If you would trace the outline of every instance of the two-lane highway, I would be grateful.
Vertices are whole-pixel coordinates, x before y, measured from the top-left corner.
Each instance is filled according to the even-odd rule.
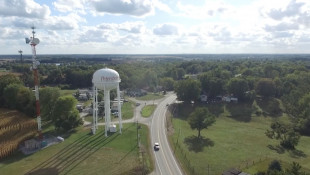
[[[153,149],[155,156],[155,163],[156,165],[155,170],[155,174],[164,175],[181,175],[183,174],[177,163],[170,147],[168,141],[166,134],[166,118],[167,104],[171,104],[176,98],[177,97],[173,94],[168,97],[159,103],[155,111],[154,112],[151,124],[151,137],[153,147],[156,141],[160,144],[160,148],[157,152]]]

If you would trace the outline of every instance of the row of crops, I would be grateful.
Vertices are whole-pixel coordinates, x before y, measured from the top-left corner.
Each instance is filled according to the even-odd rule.
[[[17,151],[18,147],[23,141],[33,137],[36,135],[37,128],[37,124],[35,120],[26,116],[18,111],[14,111],[5,109],[0,109],[0,160],[12,154],[16,151]]]

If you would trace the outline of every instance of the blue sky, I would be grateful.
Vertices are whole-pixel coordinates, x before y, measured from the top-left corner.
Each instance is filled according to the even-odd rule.
[[[184,0],[47,0],[0,0],[0,54],[17,54],[19,49],[23,50],[25,54],[31,54],[30,46],[25,44],[24,38],[31,35],[31,26],[36,25],[36,36],[41,41],[37,48],[37,54],[170,54],[193,53],[302,53],[309,53],[310,39],[310,0],[196,0],[192,1]]]

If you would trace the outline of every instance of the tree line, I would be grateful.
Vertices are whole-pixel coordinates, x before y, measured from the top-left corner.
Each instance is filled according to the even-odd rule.
[[[227,59],[223,60],[218,59],[210,60],[185,60],[171,59],[166,61],[163,59],[156,59],[136,61],[128,61],[124,63],[119,63],[111,61],[103,63],[99,62],[76,61],[63,63],[58,66],[54,64],[41,64],[39,68],[41,87],[45,85],[50,86],[56,86],[62,89],[69,88],[78,88],[91,87],[92,74],[97,70],[101,68],[108,67],[114,69],[119,72],[121,78],[120,89],[139,89],[143,88],[154,92],[159,90],[170,91],[174,90],[178,97],[178,99],[188,103],[192,101],[199,101],[199,96],[204,93],[211,100],[220,95],[230,95],[236,97],[240,103],[246,103],[251,104],[255,98],[259,97],[268,101],[267,107],[268,115],[275,116],[284,112],[288,114],[291,118],[292,122],[289,127],[300,134],[310,136],[310,119],[309,115],[310,111],[309,107],[310,95],[309,89],[310,85],[310,64],[308,59],[296,59],[287,57],[284,59],[237,59],[231,60]],[[33,86],[32,72],[28,70],[29,65],[12,63],[8,63],[0,67],[22,74],[20,78],[25,85],[29,87]],[[284,111],[280,107],[282,103]]]
[[[45,87],[40,89],[40,109],[42,118],[47,121],[52,121],[54,124],[56,129],[60,129],[69,130],[74,128],[82,124],[82,120],[80,119],[78,110],[76,108],[77,100],[72,96],[60,96],[60,89],[56,87]],[[0,107],[14,110],[18,110],[26,114],[30,117],[35,117],[35,97],[32,88],[26,87],[23,83],[18,76],[11,74],[8,74],[0,76]]]

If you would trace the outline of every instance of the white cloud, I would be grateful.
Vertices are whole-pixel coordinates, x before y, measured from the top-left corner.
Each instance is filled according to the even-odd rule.
[[[84,10],[86,4],[85,0],[58,0],[54,2],[53,3],[54,6],[58,11],[63,12],[71,12],[76,10],[81,13],[83,14],[87,13]]]
[[[49,7],[46,5],[41,5],[37,3],[32,0],[3,0],[1,1],[0,2],[0,16],[8,16],[6,17],[14,16],[30,18],[45,18],[51,14]]]
[[[72,13],[65,16],[48,16],[47,18],[43,19],[23,19],[19,17],[10,18],[10,19],[7,24],[11,24],[13,26],[20,28],[29,28],[33,25],[37,27],[38,28],[49,30],[69,30],[76,29],[79,27],[79,23],[81,22],[85,22],[85,19],[81,18],[79,15]]]
[[[206,1],[206,3],[200,6],[187,4],[183,4],[180,2],[177,3],[178,10],[182,13],[180,15],[187,18],[198,19],[203,19],[213,17],[218,14],[222,14],[229,11],[231,7],[227,4],[223,2],[215,1]]]
[[[79,28],[79,22],[85,22],[85,19],[81,18],[79,15],[72,13],[65,16],[52,16],[48,18],[49,19],[43,21],[43,26],[48,29],[57,30],[70,30]]]
[[[136,16],[144,16],[150,14],[154,12],[154,6],[151,0],[96,0],[91,2],[91,4],[95,9],[96,11],[100,13],[121,14]]]
[[[274,25],[266,25],[264,29],[269,32],[278,31],[283,31],[294,30],[298,30],[299,28],[299,24],[297,23],[293,23],[281,22],[281,23]]]
[[[170,7],[166,4],[163,3],[158,0],[153,0],[154,6],[158,9],[165,12],[170,13],[172,13],[172,11]]]
[[[143,22],[139,21],[135,21],[137,22],[128,22],[122,23],[118,25],[118,29],[124,31],[131,33],[141,33],[145,31],[145,27]]]
[[[0,47],[3,48],[0,53],[16,53],[17,49],[26,48],[30,54],[31,49],[24,43],[24,38],[31,35],[31,25],[37,26],[36,35],[41,41],[38,51],[42,53],[240,53],[253,52],[258,53],[303,52],[309,52],[310,42],[309,38],[310,34],[310,0],[256,0],[244,2],[237,5],[227,0],[190,1],[182,0],[165,1],[159,0],[94,0],[90,1],[84,0],[52,0],[50,7],[43,5],[44,1],[30,0],[0,0]]]
[[[3,28],[0,28],[0,38],[8,40],[6,39],[20,39],[18,38],[24,39],[20,36],[25,36],[25,32],[19,30],[15,30],[7,27]]]
[[[306,4],[302,2],[297,2],[296,0],[292,0],[283,8],[273,8],[268,11],[267,10],[267,15],[273,19],[276,20],[280,20],[286,17],[294,17],[300,15],[302,6],[303,6]]]
[[[178,26],[174,24],[160,24],[162,25],[158,25],[153,29],[153,33],[156,35],[164,35],[162,36],[169,35],[178,35],[179,31]]]

